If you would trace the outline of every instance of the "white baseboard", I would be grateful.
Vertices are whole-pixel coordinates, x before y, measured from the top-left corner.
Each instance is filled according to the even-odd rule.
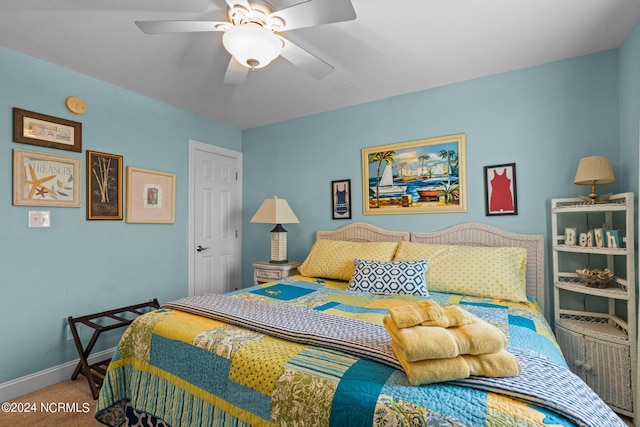
[[[4,402],[45,387],[70,379],[80,359],[75,360],[31,374],[0,384],[0,402]],[[115,351],[115,347],[94,354],[88,357],[90,364],[112,357]],[[77,380],[86,381],[85,377],[81,375]]]

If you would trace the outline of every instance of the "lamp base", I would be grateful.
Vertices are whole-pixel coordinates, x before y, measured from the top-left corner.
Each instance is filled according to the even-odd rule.
[[[271,231],[271,259],[268,263],[275,264],[283,264],[288,262],[287,257],[287,231],[283,228],[281,224],[277,224]]]

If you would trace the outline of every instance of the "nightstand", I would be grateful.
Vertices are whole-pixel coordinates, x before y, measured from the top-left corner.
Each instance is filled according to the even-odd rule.
[[[254,271],[254,285],[282,279],[299,273],[297,267],[302,263],[295,261],[289,261],[285,263],[271,263],[267,261],[261,261],[253,263]]]

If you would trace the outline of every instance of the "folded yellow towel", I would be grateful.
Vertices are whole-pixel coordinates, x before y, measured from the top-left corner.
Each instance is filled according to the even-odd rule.
[[[382,323],[391,336],[392,342],[407,361],[412,362],[422,360],[449,358],[467,354],[476,355],[496,352],[505,349],[507,345],[507,338],[501,330],[485,321],[469,313],[472,320],[469,324],[457,327],[449,328],[426,326],[417,326],[401,329],[396,326],[391,316],[385,316]]]
[[[467,311],[458,306],[446,306],[442,307],[443,315],[441,318],[423,321],[418,325],[425,326],[436,326],[446,328],[461,326],[471,323],[473,320],[473,315]]]
[[[389,315],[392,317],[398,328],[403,328],[418,325],[422,322],[442,318],[444,314],[439,304],[431,300],[426,300],[415,303],[389,308]]]
[[[411,363],[402,357],[402,352],[398,351],[392,342],[393,348],[397,355],[398,359],[406,374],[411,385],[420,385],[452,380],[467,378],[471,376],[500,377],[506,377],[515,376],[521,373],[521,365],[515,356],[505,350],[493,353],[478,355],[464,355],[446,359],[423,360]]]
[[[448,306],[442,307],[437,303],[431,300],[426,300],[415,303],[390,308],[389,313],[398,328],[402,329],[419,325],[426,326],[453,327],[471,323],[470,313],[457,306]]]

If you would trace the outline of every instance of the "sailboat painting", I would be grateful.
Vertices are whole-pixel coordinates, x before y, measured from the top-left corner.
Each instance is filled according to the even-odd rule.
[[[466,155],[465,150],[466,136],[462,134],[451,135],[372,147],[362,149],[363,191],[363,211],[364,215],[450,212],[467,212],[466,185]]]

